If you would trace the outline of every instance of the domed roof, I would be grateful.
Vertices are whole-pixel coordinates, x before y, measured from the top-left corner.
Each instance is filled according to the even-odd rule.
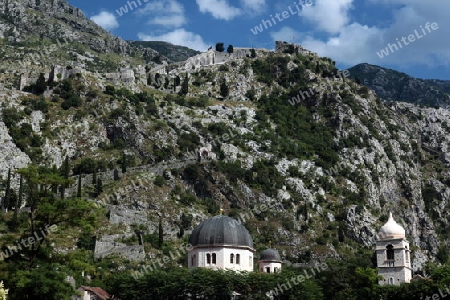
[[[281,258],[277,250],[272,248],[268,248],[261,253],[260,258],[261,262],[262,260],[273,261],[281,261]]]
[[[208,219],[199,224],[193,231],[189,239],[189,243],[193,246],[222,246],[226,245],[230,246],[247,247],[253,248],[253,240],[250,234],[246,228],[236,220],[230,217],[222,215],[218,215]]]
[[[395,221],[392,216],[392,213],[389,213],[389,218],[385,225],[381,227],[378,236],[379,239],[400,238],[405,238],[405,232],[404,228]]]

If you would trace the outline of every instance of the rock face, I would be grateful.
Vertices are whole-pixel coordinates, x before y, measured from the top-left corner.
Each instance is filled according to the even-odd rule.
[[[145,254],[144,245],[136,245],[128,246],[123,243],[115,241],[120,238],[130,238],[133,234],[123,235],[112,235],[104,236],[99,240],[95,242],[94,258],[100,258],[112,255],[118,255],[129,260],[134,261],[143,261],[145,258]]]
[[[397,71],[368,64],[359,64],[349,69],[353,78],[357,77],[360,82],[373,90],[382,98],[391,101],[403,101],[426,105],[450,108],[450,81],[438,80],[427,80],[415,78],[403,73]]]
[[[13,171],[17,169],[26,167],[31,162],[30,158],[15,145],[11,137],[8,132],[8,130],[4,123],[0,120],[0,178],[5,179],[7,178],[8,170],[10,169]],[[16,188],[18,184],[18,179],[13,174],[13,188]]]
[[[64,0],[0,0],[0,20],[4,21],[2,27],[0,27],[0,37],[7,37],[10,42],[18,42],[25,41],[28,36],[43,36],[45,32],[46,38],[63,40],[67,37],[73,36],[74,32],[80,33],[77,41],[97,51],[123,53],[127,53],[131,50],[129,44],[119,38],[113,36],[97,25],[92,21],[86,18],[81,10],[70,5]],[[59,22],[42,22],[43,14],[47,18],[53,18]],[[35,14],[27,13],[27,9],[35,10]]]

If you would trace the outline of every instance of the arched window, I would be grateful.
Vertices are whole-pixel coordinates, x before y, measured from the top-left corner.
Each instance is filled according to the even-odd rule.
[[[266,267],[266,273],[270,273],[270,267]]]
[[[278,267],[274,267],[274,273],[278,273]]]
[[[252,257],[253,256],[249,256],[249,267],[252,267],[252,261],[253,263]]]
[[[394,283],[394,279],[393,278],[389,278],[388,280],[388,284],[391,285],[395,284]]]
[[[192,267],[196,266],[196,255],[195,254],[191,256],[191,265]]]
[[[409,263],[409,253],[408,248],[409,247],[405,246],[405,262],[408,263]]]
[[[236,254],[236,264],[240,264],[240,254]]]
[[[387,245],[386,248],[386,256],[387,260],[394,260],[394,253],[393,246],[391,245]]]
[[[216,255],[214,252],[212,255],[212,264],[216,264]]]
[[[234,254],[230,254],[230,263],[233,264],[234,262]]]
[[[207,262],[207,264],[211,264],[211,254],[207,253],[209,254],[206,254]]]

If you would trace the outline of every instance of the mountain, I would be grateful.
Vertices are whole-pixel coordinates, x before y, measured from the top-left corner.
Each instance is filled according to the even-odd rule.
[[[177,46],[167,42],[157,41],[130,41],[130,44],[136,46],[144,48],[149,48],[158,51],[162,55],[170,59],[171,61],[176,62],[184,61],[193,56],[200,54],[200,52],[183,46]]]
[[[442,80],[430,80],[414,78],[406,74],[397,71],[368,64],[359,64],[349,69],[352,78],[357,78],[360,82],[373,90],[382,98],[389,101],[402,101],[430,106],[445,107],[450,107],[450,81]]]
[[[403,227],[412,246],[414,272],[422,271],[427,262],[446,263],[450,221],[446,216],[450,201],[450,111],[444,107],[436,108],[398,101],[386,102],[365,86],[342,76],[331,59],[322,58],[298,45],[276,42],[275,51],[235,47],[233,54],[210,50],[178,62],[154,59],[174,55],[131,45],[103,31],[64,1],[0,1],[3,34],[0,58],[0,176],[5,208],[0,223],[4,261],[0,262],[0,276],[10,290],[9,299],[67,299],[75,286],[90,284],[117,289],[120,297],[119,283],[130,279],[133,272],[156,261],[165,261],[158,268],[174,266],[173,274],[188,262],[184,255],[172,255],[184,246],[193,227],[223,209],[224,213],[243,222],[253,237],[257,255],[271,244],[278,249],[285,263],[300,267],[311,267],[328,259],[349,264],[349,274],[362,274],[361,282],[373,281],[373,269],[370,261],[378,231],[392,212]],[[435,87],[436,95],[442,96],[447,87],[444,81],[417,81],[391,71],[379,70],[367,79],[382,86],[388,95],[395,95],[395,84],[400,84],[402,93],[409,95],[404,86],[409,85],[429,96],[425,100],[438,103],[428,85]],[[330,293],[341,293],[339,299],[348,299],[348,286],[357,290],[343,273],[333,270],[329,285],[318,280],[311,284]],[[28,247],[20,242],[36,233],[47,232],[52,232]],[[350,74],[364,80],[356,71],[377,68],[366,65]],[[73,40],[59,44],[56,39],[71,35]],[[143,299],[152,298],[139,289]],[[48,22],[39,21],[43,15]]]

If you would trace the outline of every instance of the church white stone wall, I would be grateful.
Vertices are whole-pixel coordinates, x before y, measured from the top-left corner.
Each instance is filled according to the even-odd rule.
[[[280,262],[262,261],[260,262],[259,263],[259,271],[266,273],[277,273],[281,271],[281,264]]]
[[[254,257],[253,252],[248,249],[242,249],[230,247],[208,247],[206,248],[198,248],[191,250],[188,254],[188,267],[193,268],[198,267],[216,269],[228,269],[236,271],[253,271],[253,259]]]

